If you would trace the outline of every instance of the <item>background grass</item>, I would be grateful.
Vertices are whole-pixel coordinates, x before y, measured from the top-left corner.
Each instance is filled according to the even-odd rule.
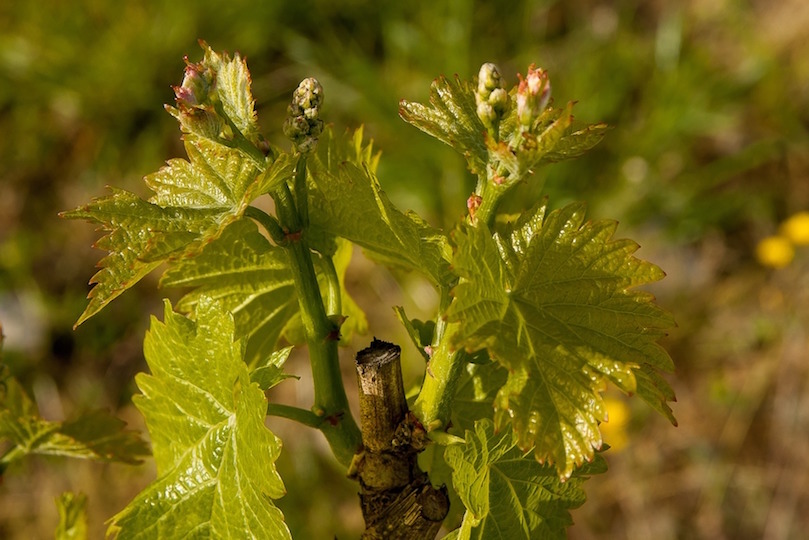
[[[87,282],[101,253],[89,248],[98,235],[84,224],[59,220],[55,214],[103,193],[107,183],[146,195],[141,177],[182,152],[175,122],[159,106],[174,99],[170,85],[181,82],[184,55],[199,60],[198,38],[248,57],[263,131],[278,143],[288,95],[302,77],[317,76],[326,88],[326,117],[340,129],[363,124],[383,153],[379,179],[399,207],[415,209],[437,226],[446,226],[463,214],[472,181],[458,155],[397,119],[398,100],[426,100],[430,81],[441,74],[471,77],[483,61],[496,61],[511,82],[533,62],[549,70],[557,104],[577,99],[576,116],[583,122],[608,122],[613,128],[603,143],[583,158],[537,171],[554,205],[577,199],[588,200],[591,216],[620,219],[619,235],[640,240],[641,256],[662,266],[669,276],[652,289],[661,304],[674,313],[680,325],[664,342],[676,361],[677,429],[634,400],[629,400],[628,445],[607,453],[612,471],[588,483],[589,502],[576,512],[572,538],[800,538],[809,524],[809,247],[798,247],[795,260],[780,271],[756,263],[755,245],[794,213],[809,208],[809,5],[804,1],[665,0],[471,1],[388,3],[364,1],[212,2],[11,0],[0,5],[0,318],[5,336],[4,359],[33,393],[45,417],[57,419],[89,407],[108,406],[138,427],[143,425],[130,403],[134,374],[145,368],[140,347],[150,313],[159,313],[161,292],[149,278],[74,332],[71,327],[83,308]],[[92,535],[99,538],[106,520],[154,476],[151,469],[33,459],[8,472],[0,489],[0,538],[49,538],[57,522],[53,499],[63,490],[88,492]],[[298,538],[355,537],[362,526],[352,486],[332,464],[319,437],[278,420],[272,426],[286,441],[280,467],[290,493],[280,503]],[[418,279],[397,286],[388,272],[357,258],[349,283],[371,315],[373,335],[401,341],[389,306],[399,303],[427,313],[435,300]],[[304,363],[292,364],[305,378],[280,397],[308,406]],[[528,185],[512,199],[512,208],[539,194]],[[415,383],[420,373],[419,359],[411,355],[410,378]],[[351,349],[345,355],[349,376]]]

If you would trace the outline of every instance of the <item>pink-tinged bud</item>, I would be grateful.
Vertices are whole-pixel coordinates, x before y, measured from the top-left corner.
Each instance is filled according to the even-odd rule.
[[[516,98],[518,119],[521,125],[525,127],[530,127],[535,119],[541,114],[549,102],[551,89],[549,78],[546,71],[542,69],[537,69],[533,63],[529,68],[528,72],[525,78],[520,75],[520,81]]]
[[[197,64],[189,62],[186,56],[186,65],[183,81],[181,87],[174,87],[177,105],[181,109],[185,110],[193,108],[203,108],[209,99],[214,82],[214,74],[211,69],[202,65],[202,63]]]

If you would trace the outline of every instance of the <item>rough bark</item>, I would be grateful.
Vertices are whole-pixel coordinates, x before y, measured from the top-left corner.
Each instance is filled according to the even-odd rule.
[[[399,347],[379,340],[374,340],[370,347],[359,352],[356,358],[360,400],[360,418],[363,446],[362,452],[356,455],[349,476],[358,480],[361,489],[360,498],[366,528],[362,538],[366,540],[385,539],[403,540],[434,539],[449,509],[449,500],[445,488],[434,488],[424,472],[418,468],[417,454],[424,449],[427,439],[425,430],[407,407],[402,379]]]

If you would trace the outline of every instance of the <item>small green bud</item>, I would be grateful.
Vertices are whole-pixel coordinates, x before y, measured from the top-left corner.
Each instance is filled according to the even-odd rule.
[[[319,119],[319,115],[323,100],[323,88],[315,78],[305,78],[299,85],[293,93],[293,97],[288,109],[288,116],[283,127],[284,134],[292,141],[298,151],[304,153],[311,152],[316,147],[319,137],[323,130],[323,122]]]
[[[501,88],[497,88],[491,92],[489,97],[488,102],[493,108],[497,113],[498,115],[502,115],[506,110],[509,102],[508,94],[505,89]]]
[[[504,82],[500,73],[496,65],[492,63],[486,63],[481,66],[479,73],[477,89],[475,94],[477,107],[477,114],[487,129],[494,132],[496,137],[497,128],[502,117],[506,111],[509,101],[508,95],[504,88]]]
[[[504,87],[501,75],[496,65],[492,63],[484,63],[479,70],[478,83],[478,93],[482,99],[487,99],[493,90]]]
[[[488,127],[494,124],[498,120],[498,116],[494,109],[492,105],[485,101],[481,101],[477,106],[477,114],[485,126],[486,125]]]

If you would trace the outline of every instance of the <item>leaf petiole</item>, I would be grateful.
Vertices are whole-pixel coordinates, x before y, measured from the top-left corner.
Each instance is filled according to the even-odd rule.
[[[282,404],[268,403],[266,415],[289,419],[312,428],[320,429],[324,423],[324,419],[311,411],[297,407]]]
[[[267,232],[270,236],[275,244],[279,246],[286,242],[286,236],[277,219],[258,208],[251,206],[249,206],[245,209],[244,216],[252,219],[259,223]]]

